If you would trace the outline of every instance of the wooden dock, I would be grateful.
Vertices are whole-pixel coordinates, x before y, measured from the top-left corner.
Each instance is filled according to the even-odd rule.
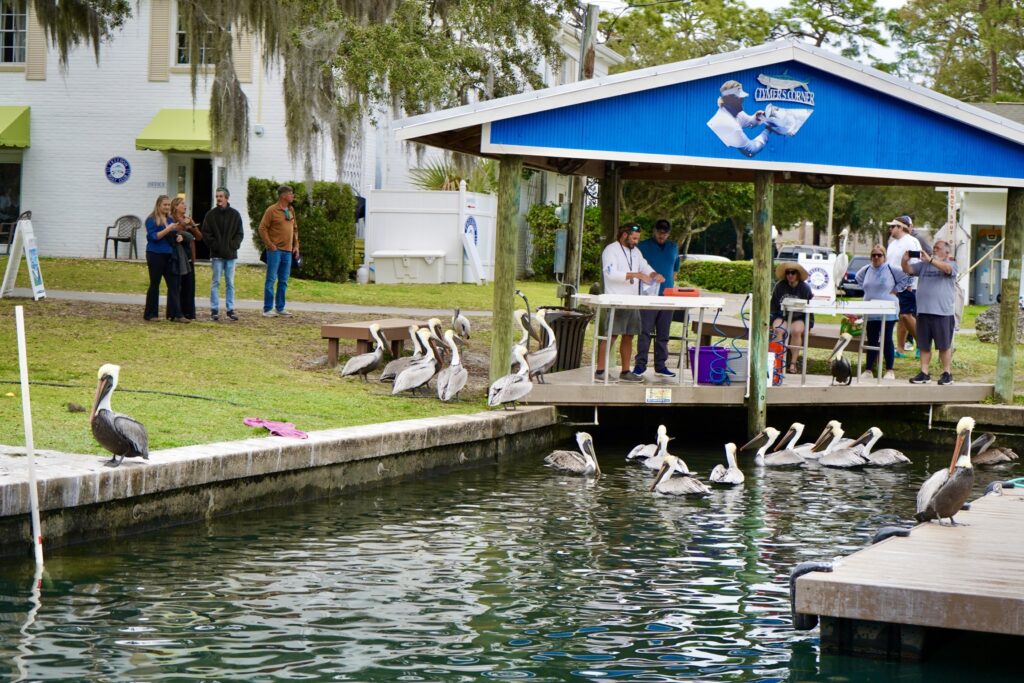
[[[821,616],[821,644],[824,652],[910,658],[919,657],[933,629],[1024,637],[1024,489],[1005,489],[1002,495],[987,495],[973,502],[970,510],[957,513],[956,520],[964,526],[948,527],[933,522],[916,526],[907,537],[892,537],[835,562],[833,573],[812,572],[796,579],[796,613]]]

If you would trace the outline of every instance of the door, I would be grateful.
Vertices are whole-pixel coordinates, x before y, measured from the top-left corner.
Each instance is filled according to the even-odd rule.
[[[197,224],[201,224],[206,214],[213,207],[213,167],[211,158],[193,158],[192,163],[190,203],[192,218]],[[209,260],[209,247],[201,240],[196,242],[196,260]]]

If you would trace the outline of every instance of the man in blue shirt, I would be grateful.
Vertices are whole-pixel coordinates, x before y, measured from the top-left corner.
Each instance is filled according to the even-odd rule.
[[[642,310],[641,315],[641,327],[635,361],[634,374],[643,375],[646,370],[652,329],[655,333],[655,375],[667,378],[675,378],[675,373],[667,368],[669,334],[673,315],[670,310]],[[653,236],[640,242],[638,247],[648,264],[660,275],[664,277],[659,289],[659,295],[663,295],[666,287],[674,287],[674,277],[680,266],[680,260],[677,243],[669,239],[671,226],[668,220],[660,219],[655,223]]]

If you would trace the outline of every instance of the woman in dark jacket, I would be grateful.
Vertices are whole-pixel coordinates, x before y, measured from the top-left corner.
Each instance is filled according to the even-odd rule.
[[[782,301],[787,298],[798,298],[810,302],[813,298],[813,292],[807,281],[808,273],[798,262],[788,262],[779,263],[776,269],[777,282],[772,292],[770,309],[773,341],[786,344],[788,373],[793,374],[799,372],[800,357],[793,358],[791,348],[800,348],[806,325],[812,328],[814,324],[813,314],[793,313],[791,329],[786,329],[788,314],[782,310]]]
[[[202,239],[202,233],[187,213],[188,208],[184,198],[177,197],[171,201],[171,219],[176,224],[183,239],[177,246],[177,253],[178,273],[180,277],[180,297],[182,314],[186,319],[195,321],[196,317],[195,300],[195,272],[194,268],[195,254],[195,240]]]

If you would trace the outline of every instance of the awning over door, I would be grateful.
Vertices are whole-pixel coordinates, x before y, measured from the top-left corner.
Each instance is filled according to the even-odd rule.
[[[209,129],[209,110],[177,109],[161,109],[136,139],[136,149],[143,150],[191,152],[211,152],[211,139]]]
[[[7,148],[28,148],[30,144],[30,106],[0,106],[0,147]]]

